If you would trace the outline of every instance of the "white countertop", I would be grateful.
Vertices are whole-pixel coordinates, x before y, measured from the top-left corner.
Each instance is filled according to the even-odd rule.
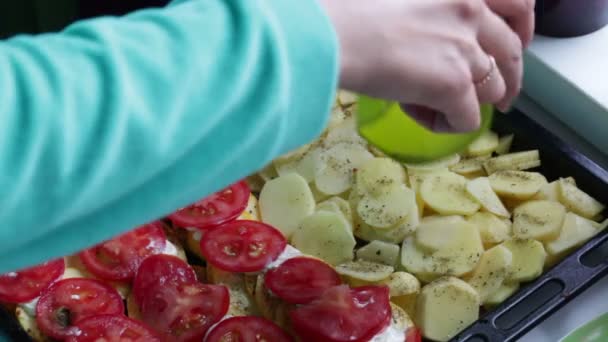
[[[515,106],[543,125],[604,168],[608,169],[608,57],[608,26],[603,29],[583,37],[562,39],[537,36],[526,54],[526,67],[523,93]],[[522,338],[520,342],[530,342],[557,341],[581,325],[608,311],[608,277],[605,277],[580,295]]]

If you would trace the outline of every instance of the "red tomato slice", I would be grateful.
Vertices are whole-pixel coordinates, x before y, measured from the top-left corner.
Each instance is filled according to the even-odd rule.
[[[165,340],[182,342],[191,341],[202,341],[209,328],[216,323],[227,313],[229,305],[229,291],[225,286],[204,284],[196,282],[188,283],[158,285],[149,289],[148,294],[144,299],[140,308],[142,321],[160,333],[166,336]]]
[[[133,293],[137,304],[140,305],[145,297],[149,295],[150,290],[158,285],[162,286],[174,284],[189,283],[197,281],[196,275],[194,269],[188,264],[177,257],[163,254],[159,254],[148,257],[144,260],[138,269],[133,281]]]
[[[162,253],[166,244],[166,236],[163,229],[163,223],[158,222],[148,224],[81,252],[79,256],[82,262],[91,273],[100,278],[108,280],[121,281],[127,281],[132,279],[141,262],[148,256]]]
[[[124,314],[124,306],[120,294],[112,287],[98,280],[83,278],[72,278],[56,282],[42,294],[36,307],[36,321],[41,331],[51,337],[58,339],[64,339],[75,333],[74,326],[87,317],[102,314]]]
[[[232,317],[222,321],[210,331],[204,342],[258,342],[262,341],[275,342],[289,342],[295,340],[273,322],[264,318],[251,316],[241,316],[239,317]]]
[[[306,304],[318,298],[329,288],[341,284],[341,279],[337,272],[329,265],[317,259],[306,257],[295,257],[287,260],[279,266],[268,271],[265,275],[264,283],[271,292],[278,297],[289,303],[296,304]]]
[[[415,327],[411,327],[407,330],[406,335],[406,341],[404,342],[421,342],[422,340],[421,334],[419,329]]]
[[[51,261],[26,269],[20,271],[7,273],[0,276],[0,301],[11,303],[22,303],[30,301],[39,296],[46,288],[63,275],[65,268],[65,263],[63,258]]]
[[[174,224],[180,227],[186,228],[191,227],[202,229],[211,228],[235,219],[246,209],[250,194],[250,189],[245,181],[240,181],[197,202],[173,213],[169,217]]]
[[[293,328],[297,335],[304,341],[327,342],[360,342],[367,341],[389,325],[391,317],[391,310],[389,300],[389,289],[385,286],[367,286],[351,289],[345,285],[340,285],[327,290],[319,299],[308,304],[298,307],[289,313]]]
[[[161,342],[160,337],[153,331],[141,322],[129,318],[121,315],[96,315],[84,319],[77,324],[75,328],[76,333],[65,341],[70,342],[94,342],[109,341],[132,342]]]
[[[254,272],[259,271],[278,257],[283,251],[287,243],[285,238],[280,231],[269,225],[261,222],[244,220],[237,220],[220,226],[206,232],[201,240],[201,253],[210,264],[222,270],[232,272]]]

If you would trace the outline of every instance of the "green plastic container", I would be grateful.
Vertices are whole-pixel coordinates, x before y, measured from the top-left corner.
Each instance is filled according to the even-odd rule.
[[[419,124],[405,113],[398,103],[376,99],[359,95],[357,105],[357,122],[359,134],[371,144],[389,156],[401,162],[408,163],[421,163],[433,161],[462,151],[472,142],[484,132],[490,129],[493,116],[493,105],[481,105],[482,120],[480,128],[476,131],[465,133],[436,133],[429,130]]]

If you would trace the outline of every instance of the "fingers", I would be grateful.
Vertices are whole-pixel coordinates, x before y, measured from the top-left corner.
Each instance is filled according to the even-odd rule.
[[[527,47],[533,38],[534,28],[534,12],[535,0],[486,0],[488,7],[498,15],[506,20],[509,25],[518,35],[522,43],[522,46]]]
[[[487,8],[482,17],[481,24],[479,30],[478,37],[480,44],[484,50],[495,58],[497,64],[506,86],[505,96],[497,103],[497,107],[502,111],[506,111],[515,97],[520,92],[523,74],[522,47],[521,41],[518,37],[503,20]]]
[[[479,51],[471,63],[471,71],[473,76],[473,80],[477,93],[477,97],[480,103],[486,103],[493,104],[499,102],[505,97],[506,91],[505,81],[497,67],[494,57],[488,54],[478,47]]]

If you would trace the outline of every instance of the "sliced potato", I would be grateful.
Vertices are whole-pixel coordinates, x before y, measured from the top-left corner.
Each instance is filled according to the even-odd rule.
[[[416,308],[417,298],[419,295],[419,293],[414,293],[412,294],[394,297],[391,298],[391,302],[403,309],[412,319],[416,320]]]
[[[453,227],[459,232],[453,242],[448,246],[433,253],[433,259],[435,264],[439,266],[439,269],[444,269],[443,274],[449,275],[460,276],[464,275],[472,271],[479,263],[480,257],[483,252],[483,246],[478,229],[473,225],[465,221]]]
[[[408,313],[402,308],[394,303],[390,303],[391,307],[391,325],[395,330],[400,331],[407,331],[409,327],[414,327],[415,325],[412,319]]]
[[[476,226],[479,231],[482,241],[487,246],[497,244],[510,238],[512,225],[508,219],[501,219],[491,213],[485,212],[478,212],[468,218],[468,221]]]
[[[375,157],[362,145],[349,143],[338,143],[320,152],[317,159],[315,173],[315,185],[319,191],[328,195],[338,195],[350,189],[354,181],[353,171],[360,168],[367,161]]]
[[[228,287],[229,293],[230,298],[229,307],[227,314],[233,316],[248,316],[253,315],[257,313],[254,300],[249,296],[244,287],[245,286],[236,287]]]
[[[305,179],[301,176],[295,173],[291,173],[277,178],[266,183],[261,191],[259,201],[260,213],[263,221],[279,229],[288,238],[291,236],[298,225],[303,218],[313,213],[315,206],[315,201],[312,192]]]
[[[419,293],[420,289],[420,283],[418,279],[413,275],[409,273],[400,271],[393,273],[387,278],[381,281],[381,284],[387,285],[390,290],[390,298],[399,297]]]
[[[479,177],[468,182],[466,186],[467,192],[480,203],[483,209],[491,213],[501,217],[509,218],[510,214],[492,188],[489,179],[486,177]]]
[[[340,105],[344,107],[348,107],[354,105],[357,101],[357,96],[355,93],[341,89],[338,93],[338,101]]]
[[[508,277],[508,281],[515,282],[524,282],[533,280],[542,274],[547,254],[542,243],[536,240],[530,239],[525,240],[513,239],[502,243],[502,245],[511,251],[512,255],[512,262]]]
[[[526,151],[501,155],[488,160],[483,164],[484,168],[488,174],[491,174],[498,171],[519,171],[526,170],[538,167],[541,165],[540,155],[538,150],[532,150],[530,151]]]
[[[399,257],[400,248],[397,244],[391,243],[386,242],[378,240],[373,240],[368,244],[360,248],[356,251],[356,255],[357,259],[369,261],[384,264],[390,266],[395,266]]]
[[[495,132],[487,131],[483,133],[467,147],[466,153],[470,156],[480,156],[487,155],[493,153],[498,146],[499,142],[499,137]]]
[[[394,271],[394,267],[386,265],[363,260],[347,262],[336,266],[336,270],[341,276],[345,277],[347,282],[353,286],[365,285],[366,284],[378,282],[388,278]]]
[[[484,305],[485,309],[491,309],[496,306],[500,304],[508,298],[510,297],[519,289],[520,285],[518,282],[504,282],[495,292],[488,297]]]
[[[385,229],[393,227],[406,219],[408,215],[413,214],[418,215],[417,210],[413,211],[412,208],[416,206],[415,197],[415,193],[403,184],[395,184],[376,196],[366,195],[362,197],[357,206],[357,215],[367,224],[378,229]]]
[[[557,202],[538,200],[536,201],[528,201],[514,209],[513,216],[513,230],[514,236],[520,239],[535,239],[543,241],[549,241],[557,238],[560,232],[566,211],[563,205]]]
[[[417,229],[415,235],[417,244],[426,251],[431,253],[443,249],[450,247],[458,238],[460,231],[457,226],[465,221],[462,216],[452,215],[454,216],[432,216],[423,219]]]
[[[589,219],[592,219],[602,212],[605,208],[605,206],[570,182],[563,179],[558,180],[558,195],[561,203],[565,205],[569,210],[579,215]]]
[[[500,196],[518,199],[529,199],[538,193],[541,187],[547,183],[546,178],[541,174],[536,172],[520,171],[497,171],[489,176],[490,185],[495,192]]]
[[[438,273],[440,272],[433,272],[435,269],[431,253],[428,253],[421,249],[415,241],[414,236],[408,236],[403,242],[401,250],[401,263],[405,270],[416,275],[419,279],[421,274]]]
[[[552,182],[548,183],[541,187],[541,188],[534,198],[540,200],[548,200],[557,202],[560,201],[559,192],[559,180],[557,180]],[[564,178],[564,181],[570,182],[576,186],[576,182],[572,177]]]
[[[405,183],[405,170],[400,164],[389,158],[374,158],[365,162],[357,172],[356,177],[356,188],[363,194],[369,194],[376,196],[383,193],[388,189]]]
[[[413,164],[415,163],[408,163],[404,164],[407,169],[408,173],[418,173],[431,171],[438,170],[444,170],[460,162],[461,158],[459,154],[453,154],[430,162]]]
[[[414,232],[417,226],[418,217],[408,216],[407,219],[394,226],[387,229],[377,229],[367,224],[357,217],[354,224],[353,231],[355,236],[361,240],[368,241],[380,240],[385,242],[398,244],[402,242],[406,236]]]
[[[480,204],[469,195],[466,190],[467,179],[457,174],[449,172],[436,174],[426,178],[423,182],[420,189],[421,195],[426,205],[442,215],[471,215],[479,210]]]
[[[449,170],[458,174],[463,175],[478,174],[481,172],[485,173],[483,166],[484,162],[490,159],[491,155],[485,155],[487,156],[482,156],[462,159],[456,164],[449,167]]]
[[[286,175],[290,173],[296,173],[303,177],[308,183],[314,180],[317,156],[320,150],[316,146],[307,145],[302,147],[300,151],[295,152],[288,156],[276,159],[273,162],[275,168],[279,176]]]
[[[336,206],[338,208],[339,212],[341,212],[348,222],[352,225],[353,223],[353,215],[352,210],[350,204],[346,200],[342,198],[337,196],[333,196],[318,204],[317,206],[317,210],[326,206],[327,209],[335,210]]]
[[[498,290],[508,276],[512,261],[512,254],[510,250],[501,245],[498,245],[484,252],[480,259],[478,267],[474,270],[472,275],[468,278],[467,282],[476,290],[480,297],[481,302],[485,303],[490,296]]]
[[[46,337],[40,330],[34,316],[31,316],[22,308],[18,306],[15,309],[15,316],[17,320],[25,332],[36,342],[47,342],[51,341],[50,338]]]
[[[267,165],[257,173],[260,178],[265,182],[267,182],[278,177],[278,174],[275,167],[274,167],[273,163],[270,163]]]
[[[499,155],[503,155],[509,153],[509,152],[511,148],[514,137],[513,133],[499,138],[499,142],[497,148],[496,146],[495,152]]]
[[[323,146],[328,147],[338,144],[349,144],[354,145],[367,146],[367,142],[360,136],[357,130],[357,126],[355,118],[351,117],[348,117],[339,124],[334,127],[329,131],[325,137],[322,142]]]
[[[353,250],[356,243],[350,225],[342,215],[337,213],[320,211],[313,214],[303,219],[301,223],[292,236],[292,245],[303,253],[322,259],[332,265],[336,265],[353,260],[354,255]]]
[[[479,316],[479,312],[480,298],[475,289],[465,282],[457,278],[451,277],[445,277],[437,280],[423,287],[421,292],[417,299],[416,312],[417,322],[421,329],[423,336],[434,341],[448,341],[463,329],[477,320]]]
[[[546,249],[549,254],[554,255],[565,254],[584,243],[595,235],[600,231],[594,226],[593,222],[585,218],[574,213],[568,212],[565,216],[560,231],[559,236],[554,240],[546,243]]]

